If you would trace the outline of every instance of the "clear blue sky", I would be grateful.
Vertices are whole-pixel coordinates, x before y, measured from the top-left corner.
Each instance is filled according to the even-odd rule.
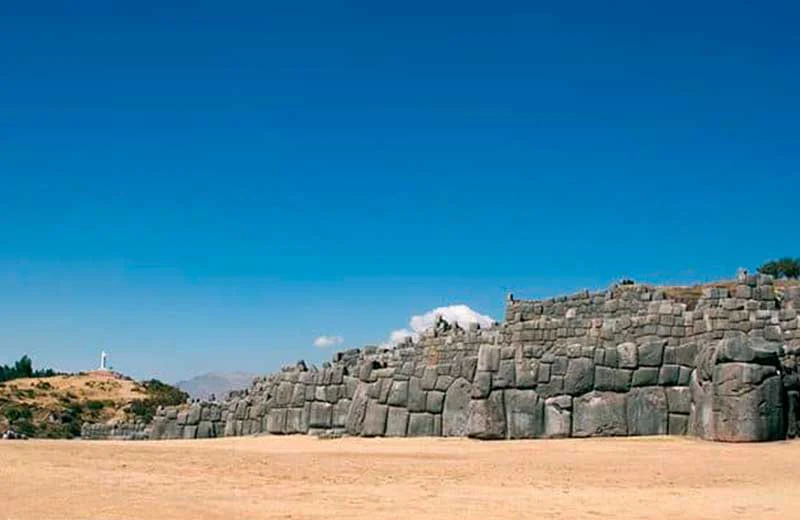
[[[236,2],[2,2],[0,18],[0,363],[28,353],[36,362],[71,371],[94,367],[101,347],[110,352],[112,364],[130,375],[174,380],[211,370],[267,371],[300,358],[319,361],[332,355],[311,345],[316,335],[340,335],[348,346],[381,341],[415,315],[441,305],[463,303],[500,320],[505,292],[535,298],[606,285],[622,276],[653,282],[690,282],[724,277],[778,255],[797,254],[798,196],[800,185],[800,8],[798,3],[654,2],[518,2]]]

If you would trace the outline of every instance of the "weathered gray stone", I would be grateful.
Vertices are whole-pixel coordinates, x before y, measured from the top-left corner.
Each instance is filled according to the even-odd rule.
[[[294,389],[294,385],[287,381],[285,381],[280,383],[277,390],[276,399],[278,406],[288,406],[291,402]]]
[[[750,363],[731,362],[719,365],[715,367],[713,389],[714,439],[731,442],[775,440],[784,438],[785,432],[781,377],[774,374],[774,367],[763,366]]]
[[[349,399],[342,399],[333,405],[332,420],[332,427],[342,429],[346,428],[347,423],[347,419],[352,401]]]
[[[536,360],[528,359],[523,359],[516,363],[515,370],[516,387],[522,389],[535,388],[537,384],[537,373],[538,363]]]
[[[197,434],[198,426],[194,425],[186,425],[183,430],[183,438],[186,439],[195,439]]]
[[[551,366],[551,376],[554,375],[564,376],[566,374],[568,362],[568,358],[565,356],[557,356],[554,360]]]
[[[284,433],[286,424],[287,410],[285,409],[271,409],[267,416],[267,432],[274,434],[280,434]]]
[[[598,391],[610,391],[625,392],[629,390],[631,385],[632,370],[622,369],[617,369],[606,367],[601,367],[597,366],[595,370],[594,388]]]
[[[349,435],[360,435],[363,429],[363,423],[366,411],[368,401],[367,392],[369,383],[359,383],[354,394],[351,406],[348,412],[346,423],[346,430]]]
[[[368,437],[383,436],[385,432],[388,412],[388,406],[380,404],[374,400],[370,400],[367,404],[362,433],[363,436]]]
[[[686,435],[688,430],[688,426],[689,416],[687,415],[670,413],[668,420],[668,435]]]
[[[677,385],[679,380],[680,368],[678,365],[665,365],[660,368],[658,384],[664,386],[670,386]]]
[[[435,413],[442,413],[445,396],[445,392],[435,390],[428,392],[426,408],[428,412]]]
[[[426,410],[427,392],[423,391],[421,387],[421,378],[413,377],[409,380],[408,391],[408,404],[407,406],[410,412],[423,412]]]
[[[454,379],[452,376],[446,375],[438,375],[434,388],[434,389],[443,392],[447,390],[452,383]]]
[[[285,433],[289,434],[298,433],[306,433],[308,430],[308,421],[305,409],[303,408],[292,408],[287,410],[286,414]]]
[[[664,347],[665,347],[667,341],[658,339],[646,342],[638,347],[638,354],[637,354],[639,366],[659,367],[662,363]]]
[[[380,379],[380,387],[378,399],[379,403],[386,404],[388,400],[389,395],[393,382],[392,378],[388,377]]]
[[[585,393],[591,391],[594,385],[594,364],[592,360],[587,358],[572,358],[569,361],[564,379],[564,385],[563,389],[564,393],[571,395],[580,395]]]
[[[520,439],[541,437],[544,432],[544,403],[534,390],[520,390],[510,389],[505,391],[504,399],[508,439]]]
[[[438,375],[437,372],[436,367],[426,367],[423,376],[421,380],[421,388],[426,391],[431,390],[435,388]]]
[[[477,357],[471,356],[466,358],[462,359],[461,363],[460,372],[460,376],[468,381],[473,381],[476,372],[477,362]]]
[[[434,435],[434,415],[427,413],[411,413],[409,417],[408,430],[408,437],[429,437]]]
[[[632,377],[632,386],[635,387],[650,386],[657,385],[659,380],[659,375],[660,369],[656,367],[642,367],[635,370]]]
[[[544,437],[549,438],[565,438],[571,436],[572,422],[572,398],[568,396],[560,396],[558,397],[548,398],[545,402],[544,415]]]
[[[800,425],[800,393],[796,390],[791,390],[787,392],[787,438],[794,438],[798,436],[798,428]]]
[[[214,437],[214,433],[213,426],[211,421],[202,421],[198,424],[196,434],[196,438],[201,439],[211,438]]]
[[[443,409],[443,414],[442,435],[447,437],[460,436],[466,436],[468,432],[467,429],[469,414],[469,407],[471,384],[465,379],[459,378],[451,385],[446,394]]]
[[[311,404],[310,410],[309,425],[312,428],[332,428],[332,416],[333,406],[329,403],[316,401]]]
[[[297,384],[293,386],[293,391],[290,402],[291,406],[296,407],[301,407],[304,405],[306,396],[306,386],[302,384]]]
[[[398,407],[389,407],[387,417],[386,430],[385,435],[388,437],[406,437],[409,419],[409,413],[407,409]]]
[[[473,398],[480,399],[488,397],[491,391],[492,383],[492,374],[489,372],[479,372],[476,373],[471,393]]]
[[[495,371],[499,370],[501,354],[500,346],[492,345],[484,344],[479,347],[477,365],[477,371]]]
[[[390,406],[399,406],[403,407],[407,406],[408,400],[408,391],[409,381],[393,381],[390,390],[387,401]]]
[[[548,382],[537,385],[537,393],[543,398],[564,394],[564,376],[552,376]]]
[[[506,429],[505,414],[502,391],[495,391],[491,393],[487,399],[477,400],[471,400],[469,404],[468,425],[468,436],[481,439],[501,439],[506,437]]]
[[[627,435],[627,422],[625,400],[625,394],[595,391],[573,399],[572,436],[577,437],[604,436],[622,436]]]
[[[638,367],[638,350],[634,342],[626,342],[616,346],[619,368],[628,368],[633,369]]]
[[[663,387],[643,387],[635,388],[628,393],[626,399],[626,409],[628,429],[628,435],[667,435],[668,414],[667,399]]]
[[[500,363],[498,372],[492,375],[492,389],[498,389],[507,388],[515,386],[515,371],[516,361],[513,359],[503,359]]]
[[[678,387],[666,387],[666,394],[669,412],[688,415],[691,410],[691,392],[689,387],[676,386]]]
[[[192,405],[188,412],[186,420],[186,425],[197,425],[200,421],[202,410],[202,406],[198,403]]]

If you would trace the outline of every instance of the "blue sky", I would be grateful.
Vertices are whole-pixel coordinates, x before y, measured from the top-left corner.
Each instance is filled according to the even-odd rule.
[[[0,363],[27,353],[38,363],[73,371],[95,366],[101,347],[110,352],[112,364],[130,375],[174,380],[211,370],[267,371],[300,358],[320,362],[332,353],[312,346],[317,335],[342,336],[346,347],[383,341],[412,315],[459,302],[500,320],[506,291],[530,298],[603,287],[623,276],[651,282],[694,282],[724,277],[778,255],[796,254],[797,196],[800,185],[800,40],[798,3],[672,2],[659,7],[642,2],[536,4],[531,2],[405,2],[394,7],[377,2],[186,2],[42,2],[32,6],[11,1],[0,6]]]

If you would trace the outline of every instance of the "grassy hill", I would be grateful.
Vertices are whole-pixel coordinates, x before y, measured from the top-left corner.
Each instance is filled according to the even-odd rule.
[[[81,425],[85,422],[102,423],[140,420],[148,421],[159,404],[178,404],[186,400],[186,394],[170,386],[157,381],[139,382],[112,372],[95,371],[86,373],[45,377],[20,378],[0,383],[0,432],[10,427],[31,437],[56,438],[70,438],[80,436]]]

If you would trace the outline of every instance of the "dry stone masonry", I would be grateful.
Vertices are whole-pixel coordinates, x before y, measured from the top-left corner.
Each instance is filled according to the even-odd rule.
[[[643,435],[690,435],[717,441],[764,441],[797,436],[800,381],[798,376],[800,287],[776,286],[771,277],[741,274],[736,281],[697,288],[662,288],[643,285],[616,285],[601,293],[585,293],[542,301],[507,300],[505,321],[486,330],[474,326],[465,331],[442,320],[415,343],[410,340],[391,349],[371,347],[340,352],[319,370],[300,363],[256,380],[248,391],[232,394],[226,401],[160,409],[149,429],[150,439],[185,439],[262,434],[342,434],[367,437],[467,436],[479,439],[515,439]]]

